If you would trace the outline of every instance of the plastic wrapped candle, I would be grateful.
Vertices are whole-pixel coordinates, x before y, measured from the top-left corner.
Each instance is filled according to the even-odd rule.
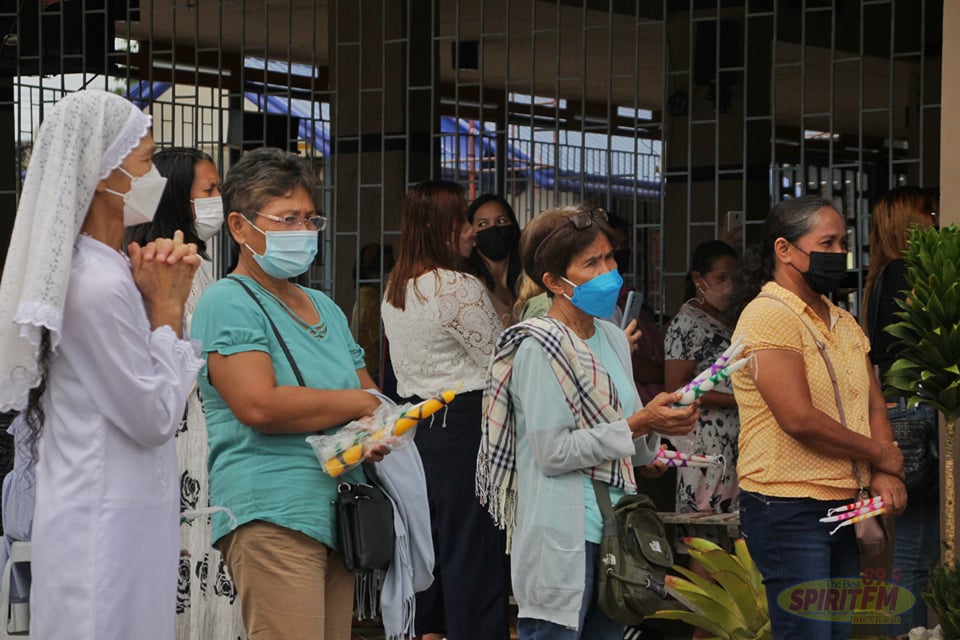
[[[359,464],[362,460],[366,445],[371,441],[379,442],[390,436],[400,436],[411,429],[422,420],[430,417],[453,400],[455,396],[455,391],[448,390],[435,397],[429,399],[415,405],[402,414],[391,424],[371,433],[360,441],[347,448],[340,453],[328,459],[323,465],[326,472],[332,477],[338,477]]]

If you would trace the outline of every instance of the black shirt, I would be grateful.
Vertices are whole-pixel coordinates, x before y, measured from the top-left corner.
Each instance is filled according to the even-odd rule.
[[[870,316],[868,325],[870,332],[869,336],[871,344],[870,358],[873,364],[879,366],[881,382],[885,379],[886,373],[897,358],[900,348],[894,344],[898,340],[882,329],[901,320],[895,314],[900,310],[895,301],[905,297],[904,291],[910,289],[906,278],[907,268],[903,259],[890,262],[880,275],[880,287],[873,291],[871,298],[879,293],[879,298],[871,302],[871,309],[876,308],[876,317]]]

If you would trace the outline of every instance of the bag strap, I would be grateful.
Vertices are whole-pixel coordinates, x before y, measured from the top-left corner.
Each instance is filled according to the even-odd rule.
[[[260,308],[266,317],[281,348],[287,359],[300,386],[306,386],[300,370],[293,358],[286,343],[273,321],[270,315],[252,290],[238,277],[231,275],[226,278],[235,282],[241,286]]]
[[[596,495],[603,522],[607,522],[613,518],[613,508],[609,491],[609,485],[593,478],[592,482],[593,488]]]
[[[826,366],[832,384],[840,422],[845,428],[849,428],[845,416],[842,404],[838,380],[835,370],[829,357],[826,350],[826,346],[806,320],[783,300],[774,296],[767,294],[760,294],[756,298],[765,298],[777,301],[795,313],[803,326],[807,329],[813,339]],[[857,461],[851,458],[853,474],[858,486],[858,490],[862,491],[866,489],[863,484]]]

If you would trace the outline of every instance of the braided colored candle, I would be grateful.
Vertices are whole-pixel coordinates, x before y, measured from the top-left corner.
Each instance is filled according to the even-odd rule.
[[[682,390],[685,393],[693,389],[720,372],[726,367],[728,363],[734,359],[742,352],[745,347],[743,343],[743,336],[741,336],[725,350],[712,365],[703,371],[691,380]]]
[[[879,516],[887,512],[885,508],[873,509],[867,513],[851,518],[841,522],[830,532],[830,536],[834,534],[842,527],[853,524],[860,521]]]
[[[669,467],[708,467],[719,463],[720,461],[717,456],[694,454],[688,454],[676,451],[661,449],[656,454],[654,461],[663,463]]]
[[[831,515],[819,519],[819,521],[823,523],[840,522],[884,508],[883,504],[881,499],[881,502],[876,504],[868,504],[855,510],[851,510],[837,514]]]
[[[732,374],[747,364],[748,359],[743,358],[726,367],[720,371],[714,374],[691,389],[684,391],[682,398],[675,404],[679,406],[689,405],[715,387],[718,383],[730,378]]]
[[[883,497],[878,495],[868,499],[854,502],[838,507],[828,509],[827,516],[831,516],[837,513],[840,513],[874,504],[878,504],[882,507]]]
[[[365,444],[369,441],[379,441],[389,436],[399,436],[408,431],[421,421],[431,416],[452,401],[455,396],[455,391],[447,390],[436,396],[421,402],[412,407],[395,420],[393,424],[382,428],[364,437],[358,442],[341,453],[331,458],[324,463],[324,468],[331,477],[338,477],[356,465],[362,460]]]

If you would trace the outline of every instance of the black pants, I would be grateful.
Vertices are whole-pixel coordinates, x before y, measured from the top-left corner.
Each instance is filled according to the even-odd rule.
[[[482,391],[459,394],[448,408],[435,414],[432,422],[426,421],[419,425],[415,438],[423,463],[430,506],[432,534],[436,558],[433,585],[427,590],[416,595],[416,634],[444,633],[448,640],[506,640],[509,636],[508,603],[509,561],[505,553],[505,535],[496,526],[485,507],[480,505],[475,489],[476,458],[479,446],[482,405]]]

